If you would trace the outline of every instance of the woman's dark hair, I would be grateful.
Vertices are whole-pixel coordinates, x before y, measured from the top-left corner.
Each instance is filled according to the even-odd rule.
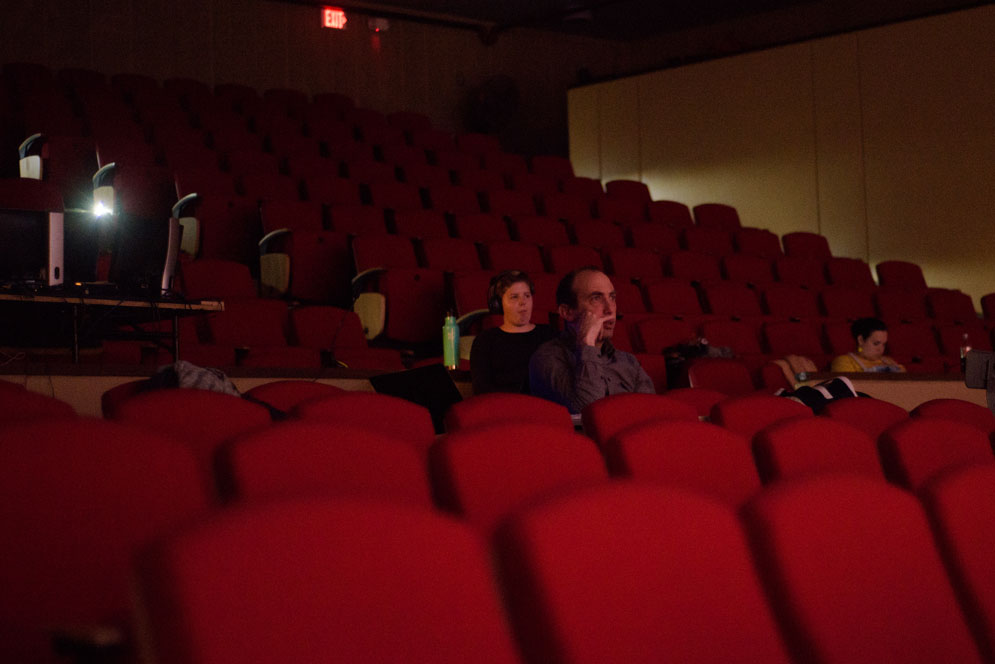
[[[851,326],[851,334],[855,340],[859,337],[866,339],[875,331],[887,331],[887,327],[885,323],[877,318],[868,317],[856,320]]]
[[[516,270],[508,270],[496,276],[494,283],[495,294],[500,298],[514,283],[523,282],[529,286],[530,290],[534,292],[534,285],[530,277],[524,271]]]

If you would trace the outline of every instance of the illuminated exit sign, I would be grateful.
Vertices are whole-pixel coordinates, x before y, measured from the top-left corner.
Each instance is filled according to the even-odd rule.
[[[345,29],[347,18],[343,9],[336,7],[324,7],[322,10],[322,23],[323,27],[333,29]]]

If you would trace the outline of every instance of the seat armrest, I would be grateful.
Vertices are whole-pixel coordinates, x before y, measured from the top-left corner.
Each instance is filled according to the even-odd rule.
[[[352,296],[354,301],[358,298],[359,294],[363,292],[368,284],[372,282],[377,276],[387,269],[384,267],[370,268],[359,273],[351,279],[351,286]]]

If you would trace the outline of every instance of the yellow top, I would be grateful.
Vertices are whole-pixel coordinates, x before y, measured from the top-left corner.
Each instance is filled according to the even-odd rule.
[[[884,356],[877,360],[871,360],[858,355],[855,353],[838,356],[832,362],[830,372],[904,372],[905,368],[888,356]]]

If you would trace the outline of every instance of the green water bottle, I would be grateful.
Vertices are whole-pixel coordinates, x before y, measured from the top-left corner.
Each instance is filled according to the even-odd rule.
[[[448,369],[455,370],[459,362],[459,330],[454,317],[451,313],[446,316],[442,330],[443,336],[443,363]]]

